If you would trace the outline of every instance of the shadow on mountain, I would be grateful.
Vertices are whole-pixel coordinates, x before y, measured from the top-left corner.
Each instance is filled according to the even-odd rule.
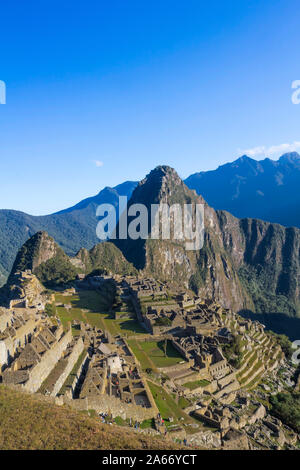
[[[252,312],[248,310],[242,310],[238,313],[243,317],[249,319],[253,321],[257,320],[266,326],[266,329],[274,331],[275,333],[287,335],[290,339],[292,341],[300,339],[300,318],[289,317],[285,314],[281,313],[261,313],[257,314]]]

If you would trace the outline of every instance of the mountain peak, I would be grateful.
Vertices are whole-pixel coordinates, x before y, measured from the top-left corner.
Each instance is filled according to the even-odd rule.
[[[252,163],[253,159],[252,158],[245,154],[235,160],[233,163],[240,162],[246,162],[251,161]]]
[[[193,194],[186,186],[176,171],[172,167],[165,165],[160,165],[155,168],[142,180],[140,182],[134,191],[131,198],[130,203],[137,202],[141,202],[147,205],[152,204],[156,204],[162,202],[167,203],[182,202],[186,202],[187,193]]]
[[[39,231],[26,241],[18,252],[8,280],[8,285],[12,280],[16,272],[30,270],[44,284],[50,283],[54,284],[68,281],[76,276],[76,272],[69,259],[53,238],[44,231]]]
[[[141,181],[156,179],[161,179],[159,180],[166,179],[172,179],[181,180],[177,173],[175,169],[167,165],[160,165],[151,170],[150,173]]]
[[[279,162],[286,162],[291,163],[300,162],[300,157],[299,153],[295,152],[290,152],[285,154],[280,157]]]

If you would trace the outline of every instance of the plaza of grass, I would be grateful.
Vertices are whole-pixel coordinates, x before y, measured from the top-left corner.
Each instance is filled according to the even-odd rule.
[[[147,333],[135,319],[125,319],[115,320],[110,313],[111,299],[108,294],[91,290],[81,290],[73,294],[64,295],[61,293],[54,293],[55,300],[52,307],[53,311],[60,319],[65,329],[67,329],[70,322],[74,320],[87,323],[94,327],[109,331],[113,336],[120,335],[126,337],[134,335],[142,335]],[[78,334],[74,328],[73,330],[74,334]]]
[[[101,329],[109,331],[113,336],[120,335],[128,339],[129,345],[139,361],[143,370],[160,368],[175,365],[183,361],[182,356],[175,350],[170,341],[145,341],[143,340],[148,334],[138,322],[137,320],[131,318],[115,320],[109,312],[111,304],[109,294],[101,293],[91,290],[82,290],[74,294],[64,295],[61,293],[55,293],[55,300],[53,308],[56,314],[60,319],[65,329],[67,329],[69,324],[74,320],[84,322]],[[73,328],[74,335],[79,334],[79,330]]]

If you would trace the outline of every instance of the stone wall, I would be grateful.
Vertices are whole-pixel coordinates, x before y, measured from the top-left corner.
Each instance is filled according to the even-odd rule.
[[[83,373],[87,370],[89,362],[89,355],[87,352],[79,366],[78,370],[70,387],[67,388],[64,395],[70,398],[70,399],[73,398],[75,389],[77,385],[79,379]]]
[[[240,385],[237,380],[234,380],[234,381],[228,384],[223,388],[219,391],[214,394],[214,397],[217,399],[222,397],[223,395],[233,393],[231,392],[237,391],[240,387]]]
[[[203,394],[204,390],[206,392],[213,393],[217,391],[218,389],[218,385],[216,380],[214,380],[205,386],[200,386],[192,390],[190,390],[186,388],[185,393],[188,396],[199,395]],[[183,381],[188,382],[187,378],[186,377]]]
[[[218,384],[222,387],[226,386],[226,385],[235,380],[236,376],[236,373],[234,372],[232,372],[230,373],[224,377],[220,379],[218,379]]]
[[[188,361],[184,361],[184,363],[179,363],[175,365],[167,367],[158,368],[159,371],[167,374],[171,372],[179,371],[190,368],[192,366],[193,366],[194,361],[192,360]]]
[[[220,425],[219,421],[211,417],[205,415],[196,410],[193,414],[194,414],[194,416],[206,424],[212,427],[219,429]]]
[[[29,318],[26,323],[15,330],[16,332],[15,336],[10,336],[0,341],[0,371],[7,365],[11,363],[15,355],[16,351],[18,347],[23,347],[27,344],[29,336],[33,333],[39,322],[33,318]]]
[[[175,349],[187,360],[189,360],[189,355],[186,351],[177,341],[173,340],[172,339],[172,344]]]
[[[39,389],[41,385],[48,376],[60,358],[67,346],[72,340],[72,333],[69,329],[60,339],[51,349],[46,351],[42,357],[41,361],[33,367],[29,374],[29,379],[22,387],[29,392],[34,393]]]
[[[10,326],[13,317],[12,312],[9,311],[4,309],[0,309],[0,333],[4,331],[6,329],[9,324]]]
[[[157,417],[158,411],[156,407],[146,408],[133,404],[128,404],[123,402],[119,399],[112,396],[104,395],[99,395],[94,397],[89,397],[82,399],[71,400],[64,395],[62,402],[78,410],[88,410],[92,409],[99,413],[107,413],[114,418],[119,416],[123,419],[131,418],[140,422],[145,420]]]

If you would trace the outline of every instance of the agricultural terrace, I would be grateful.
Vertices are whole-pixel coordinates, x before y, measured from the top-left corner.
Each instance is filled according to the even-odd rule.
[[[186,432],[190,434],[197,432],[201,429],[209,429],[204,424],[199,422],[198,420],[187,414],[182,410],[179,402],[177,403],[175,399],[171,395],[166,392],[164,388],[156,384],[151,381],[148,381],[148,384],[158,409],[164,421],[167,428],[171,428],[175,425],[184,425]],[[172,422],[168,419],[173,418]]]

